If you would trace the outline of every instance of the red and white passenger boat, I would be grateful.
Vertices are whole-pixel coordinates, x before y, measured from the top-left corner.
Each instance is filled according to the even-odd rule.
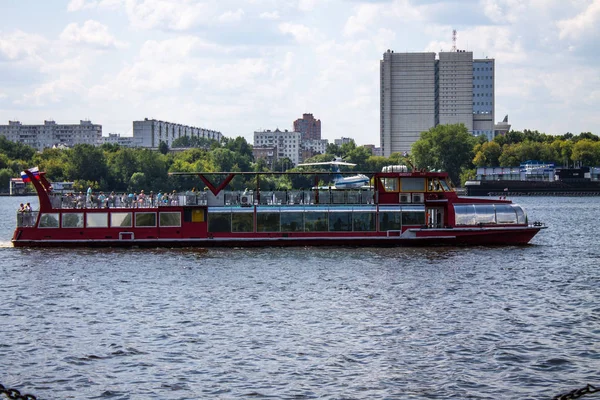
[[[39,211],[18,214],[17,225],[12,240],[13,246],[125,246],[170,247],[192,246],[203,247],[227,246],[357,246],[472,245],[526,245],[544,226],[540,223],[529,224],[524,210],[509,200],[459,197],[448,184],[447,173],[417,171],[409,172],[405,168],[371,174],[369,187],[346,189],[315,188],[307,190],[281,191],[264,191],[260,189],[260,177],[266,174],[231,172],[219,186],[212,185],[210,173],[195,173],[209,190],[199,192],[173,193],[162,197],[148,196],[140,203],[112,201],[93,205],[88,201],[73,202],[62,194],[55,194],[44,173],[25,171],[35,188],[39,199]],[[235,176],[251,174],[256,175],[256,190],[249,192],[225,190]]]

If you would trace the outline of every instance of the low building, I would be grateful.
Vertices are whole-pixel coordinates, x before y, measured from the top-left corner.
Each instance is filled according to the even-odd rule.
[[[133,137],[137,146],[152,148],[157,148],[161,142],[165,142],[170,148],[175,140],[185,136],[192,137],[196,137],[214,140],[221,141],[222,137],[221,132],[207,129],[152,119],[145,118],[143,121],[133,121]]]
[[[275,160],[279,160],[286,157],[290,159],[295,166],[302,161],[301,154],[301,133],[297,132],[291,132],[287,130],[283,131],[277,129],[273,131],[269,130],[263,131],[258,131],[254,132],[254,148],[275,148]]]
[[[254,147],[252,152],[255,159],[256,160],[260,159],[264,159],[269,167],[270,169],[272,166],[274,161],[278,158],[276,157],[277,149],[276,147]]]
[[[334,139],[334,144],[338,146],[341,146],[348,143],[354,142],[354,139],[345,137],[341,137],[340,139]]]
[[[46,148],[59,147],[72,147],[77,144],[88,144],[96,146],[102,144],[102,125],[94,124],[88,120],[81,120],[79,124],[58,124],[52,120],[46,120],[43,125],[25,125],[18,121],[9,121],[8,125],[0,125],[0,136],[5,136],[9,141],[25,144],[35,148],[40,151]]]
[[[114,144],[124,147],[138,147],[137,142],[134,137],[130,136],[122,136],[119,134],[111,133],[107,136],[102,136],[103,143]]]

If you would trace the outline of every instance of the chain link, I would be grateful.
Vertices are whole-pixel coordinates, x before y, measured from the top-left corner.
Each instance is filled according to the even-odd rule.
[[[6,395],[9,399],[16,400],[37,400],[37,399],[34,395],[28,394],[21,394],[17,389],[11,388],[6,388],[4,385],[0,384],[0,395],[2,394]]]
[[[551,400],[570,400],[577,399],[587,394],[590,394],[595,393],[600,391],[600,390],[593,386],[589,384],[586,387],[574,390],[568,393],[556,396]]]

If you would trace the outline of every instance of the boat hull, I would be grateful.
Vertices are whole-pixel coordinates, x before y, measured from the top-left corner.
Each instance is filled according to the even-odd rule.
[[[54,239],[31,237],[24,231],[18,239],[11,241],[15,247],[168,247],[285,247],[326,246],[371,247],[419,246],[453,246],[494,245],[527,245],[531,240],[543,227],[527,227],[492,228],[448,229],[435,229],[421,228],[409,229],[403,233],[397,232],[365,236],[351,235],[342,235],[332,236],[326,235],[312,236],[300,235],[294,236],[272,235],[260,237],[240,236],[230,236],[198,238],[171,238],[117,239],[55,238]]]

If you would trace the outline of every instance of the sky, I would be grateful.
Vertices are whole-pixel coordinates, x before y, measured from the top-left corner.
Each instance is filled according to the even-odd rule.
[[[331,141],[341,137],[353,137],[357,144],[379,144],[379,64],[387,48],[396,52],[451,51],[453,29],[457,30],[457,49],[472,51],[475,58],[495,58],[496,122],[508,115],[513,130],[529,129],[552,134],[591,132],[600,136],[600,0],[175,0],[0,0],[0,109],[0,125],[16,119],[25,124],[42,124],[45,119],[68,124],[86,120],[103,125],[103,134],[132,135],[132,121],[150,118],[216,130],[228,137],[242,136],[252,143],[254,130],[293,129],[293,121],[310,112],[322,122],[322,137]]]

